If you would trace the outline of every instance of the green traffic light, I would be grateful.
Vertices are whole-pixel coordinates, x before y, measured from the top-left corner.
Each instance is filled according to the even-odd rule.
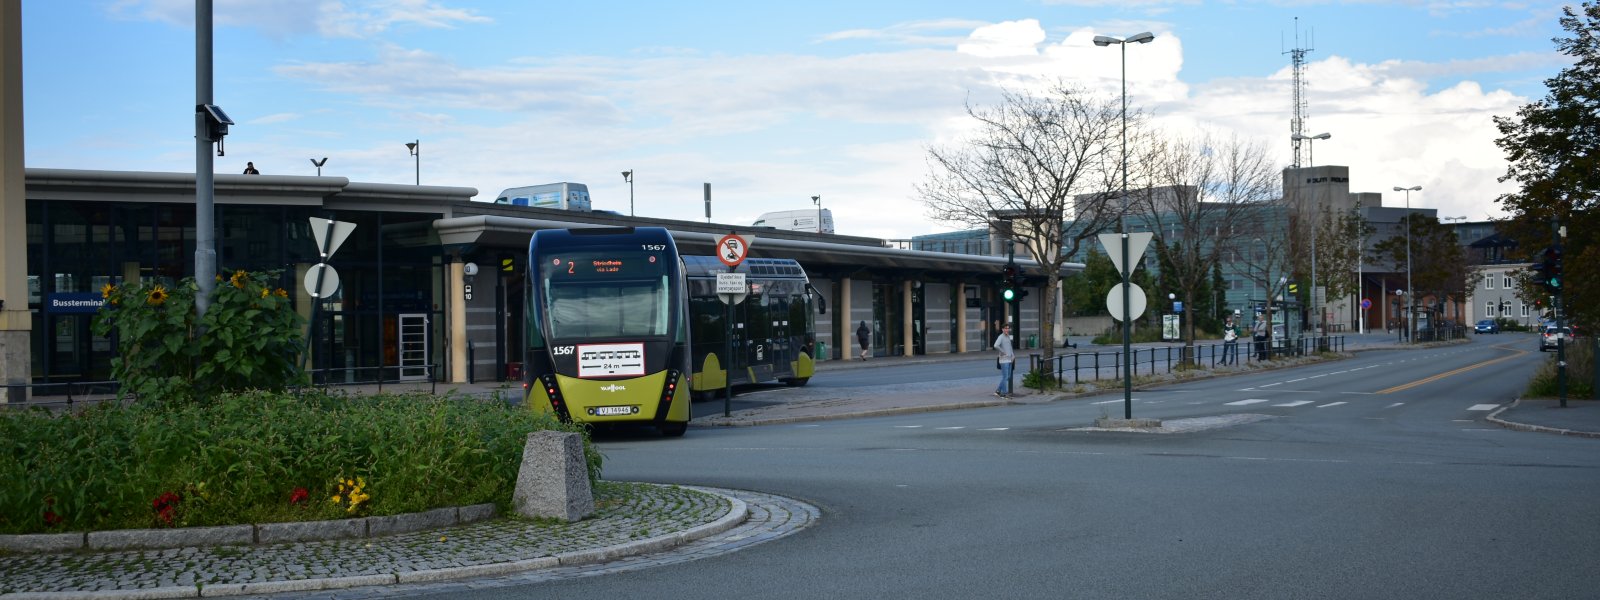
[[[1013,289],[1008,288],[1003,291],[1003,296],[1004,300],[1008,301],[1014,301],[1016,293]]]

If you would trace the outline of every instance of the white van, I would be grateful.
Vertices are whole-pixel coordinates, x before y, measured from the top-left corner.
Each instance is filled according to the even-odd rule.
[[[830,210],[825,208],[820,210],[822,221],[820,232],[817,223],[819,209],[806,209],[763,213],[751,226],[758,227],[771,227],[779,230],[830,233],[834,233],[834,222]]]

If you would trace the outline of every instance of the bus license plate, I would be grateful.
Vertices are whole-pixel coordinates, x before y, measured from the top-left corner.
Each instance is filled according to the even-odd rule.
[[[602,407],[597,407],[596,414],[601,416],[622,415],[626,415],[633,414],[633,407],[627,406],[604,406]]]

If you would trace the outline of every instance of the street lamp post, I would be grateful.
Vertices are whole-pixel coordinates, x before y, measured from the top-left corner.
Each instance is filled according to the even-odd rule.
[[[410,153],[414,158],[415,162],[416,176],[416,185],[420,185],[420,140],[418,140],[406,144]]]
[[[319,160],[317,159],[309,159],[312,164],[316,167],[317,171],[317,175],[320,176],[322,167],[323,167],[328,159],[327,157],[324,157]]]
[[[625,179],[625,182],[628,183],[630,192],[630,217],[634,216],[634,197],[633,172],[631,169],[620,172]]]
[[[1153,40],[1152,32],[1142,32],[1126,38],[1120,39],[1107,36],[1094,36],[1093,43],[1097,46],[1105,47],[1115,43],[1121,47],[1122,133],[1121,167],[1122,173],[1122,209],[1119,222],[1119,231],[1122,243],[1122,274],[1121,281],[1123,312],[1122,326],[1123,348],[1125,418],[1131,419],[1131,324],[1130,273],[1132,269],[1128,254],[1128,232],[1126,218],[1128,210],[1126,133],[1127,121],[1126,62],[1126,46],[1130,43],[1147,43]]]
[[[820,195],[813,195],[812,199],[817,208],[817,231],[819,234],[823,233],[822,224],[823,224],[822,211],[820,204]]]
[[[1414,307],[1416,296],[1415,291],[1412,287],[1411,273],[1412,269],[1411,260],[1409,219],[1411,214],[1409,204],[1409,192],[1414,191],[1419,191],[1423,188],[1419,185],[1411,187],[1394,186],[1394,191],[1401,191],[1405,192],[1406,201],[1405,228],[1407,276],[1406,294],[1409,298],[1406,314],[1407,323],[1406,332],[1408,341],[1414,341]]]

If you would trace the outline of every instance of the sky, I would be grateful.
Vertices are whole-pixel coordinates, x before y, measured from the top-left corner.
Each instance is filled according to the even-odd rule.
[[[1061,80],[1109,99],[1121,98],[1123,48],[1093,46],[1092,37],[1154,32],[1154,42],[1125,48],[1128,103],[1176,135],[1220,131],[1264,145],[1284,167],[1291,163],[1292,49],[1305,49],[1305,134],[1330,133],[1309,148],[1308,164],[1349,166],[1351,192],[1382,192],[1386,207],[1406,202],[1393,188],[1421,185],[1410,204],[1475,221],[1502,216],[1494,198],[1514,188],[1497,181],[1507,167],[1493,120],[1544,96],[1544,81],[1572,62],[1554,50],[1562,3],[1512,0],[972,0],[752,2],[551,2],[544,0],[214,0],[214,98],[235,121],[215,171],[239,174],[249,160],[264,174],[315,175],[311,159],[328,157],[323,174],[368,182],[471,187],[487,202],[505,188],[563,181],[587,184],[596,209],[703,222],[703,183],[713,185],[713,222],[748,224],[767,211],[829,208],[840,234],[896,239],[968,227],[931,220],[915,186],[929,177],[928,149],[958,142],[971,127],[964,104],[989,105],[1003,89],[1030,89]],[[194,0],[24,0],[22,7],[25,155],[27,167],[194,172],[195,38]],[[422,150],[415,159],[404,145],[415,140]],[[635,173],[631,198],[622,170]]]

